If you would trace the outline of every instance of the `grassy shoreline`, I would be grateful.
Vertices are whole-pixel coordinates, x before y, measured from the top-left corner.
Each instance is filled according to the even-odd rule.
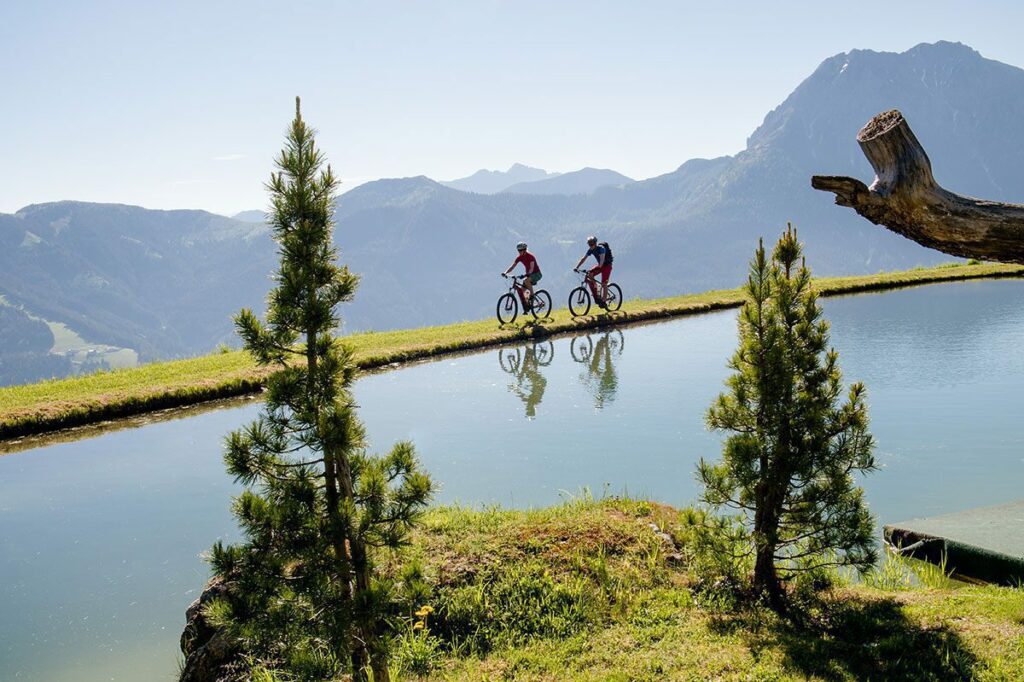
[[[392,679],[563,681],[630,680],[654,682],[658,680],[1020,680],[1024,669],[1024,589],[959,584],[925,565],[893,557],[861,582],[838,575],[794,591],[792,617],[781,618],[747,594],[742,584],[714,576],[694,539],[695,512],[648,501],[623,498],[594,499],[584,493],[560,505],[538,509],[439,507],[430,509],[413,535],[407,557],[422,566],[422,583],[400,591],[411,610],[400,620],[392,660]],[[435,609],[417,632],[413,610],[425,604]]]
[[[181,360],[154,363],[138,367],[0,389],[0,441],[5,440],[257,392],[267,374],[240,350]],[[739,307],[744,297],[739,289],[699,293],[659,299],[627,301],[618,313],[572,318],[566,309],[557,310],[551,318],[535,324],[519,323],[501,328],[491,319],[415,329],[354,334],[343,339],[353,347],[359,368],[372,369],[448,354],[541,337],[613,325],[622,325]],[[1024,277],[1024,266],[993,264],[952,264],[942,266],[861,276],[815,278],[816,288],[823,297],[935,283],[988,278]]]

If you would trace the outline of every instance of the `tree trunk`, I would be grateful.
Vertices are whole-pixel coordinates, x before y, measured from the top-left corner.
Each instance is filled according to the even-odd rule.
[[[774,560],[775,546],[767,542],[762,544],[758,541],[756,553],[753,584],[756,591],[768,596],[770,604],[777,610],[781,610],[782,598],[782,589],[776,571]]]
[[[772,607],[778,611],[782,610],[782,592],[775,565],[775,553],[777,548],[778,524],[775,501],[768,481],[762,481],[756,494],[758,499],[754,522],[753,537],[755,545],[755,562],[753,584],[756,591],[768,596]]]
[[[353,600],[356,611],[357,633],[352,639],[353,680],[358,682],[366,679],[365,668],[368,662],[374,676],[374,682],[390,682],[390,677],[387,662],[387,653],[382,647],[382,639],[377,631],[378,622],[367,622],[368,613],[360,613],[360,609],[370,609],[366,601],[369,597],[371,585],[370,567],[365,544],[355,528],[351,528],[347,539],[351,562],[351,587]],[[354,490],[351,469],[347,456],[343,453],[337,453],[335,461],[338,481],[342,498],[347,502],[354,503]]]
[[[812,188],[835,193],[835,204],[852,208],[861,216],[928,247],[956,256],[1011,263],[1024,264],[1024,205],[1002,203],[970,198],[947,191],[935,182],[928,156],[900,112],[893,110],[874,116],[859,132],[856,139],[877,175],[870,188],[855,178],[839,176],[812,176]]]

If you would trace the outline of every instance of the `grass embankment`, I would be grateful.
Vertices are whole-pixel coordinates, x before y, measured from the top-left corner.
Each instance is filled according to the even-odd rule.
[[[154,363],[138,367],[0,389],[0,440],[158,410],[249,393],[258,390],[266,374],[241,350],[182,360]],[[344,338],[354,349],[358,364],[365,369],[557,333],[699,313],[739,306],[743,300],[741,290],[733,289],[650,300],[629,300],[618,313],[572,318],[566,309],[557,310],[551,318],[535,324],[520,318],[515,325],[499,328],[493,319],[399,331],[356,334]],[[879,290],[937,282],[984,278],[1024,276],[1024,267],[993,264],[951,265],[864,276],[816,279],[816,287],[823,296]]]
[[[424,564],[423,600],[435,610],[426,618],[426,629],[414,630],[416,618],[411,613],[395,651],[394,665],[400,678],[515,680],[884,680],[1024,680],[1024,589],[958,585],[922,572],[932,586],[911,587],[909,563],[897,559],[866,584],[839,583],[796,599],[792,615],[784,620],[696,568],[691,545],[694,514],[643,501],[581,499],[550,509],[523,511],[436,509],[429,511],[410,549]],[[672,539],[657,536],[652,522]]]

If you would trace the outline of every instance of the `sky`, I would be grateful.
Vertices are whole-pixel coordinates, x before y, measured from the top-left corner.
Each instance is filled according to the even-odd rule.
[[[639,180],[671,171],[690,158],[736,154],[765,116],[827,57],[854,49],[903,51],[923,42],[960,41],[992,59],[1024,67],[1024,2],[908,2],[890,3],[747,2],[459,1],[173,1],[1,0],[0,13],[0,212],[11,213],[26,205],[66,199],[133,204],[157,209],[198,208],[224,214],[266,207],[265,183],[294,110],[294,96],[302,96],[304,118],[319,130],[318,142],[347,188],[378,178],[424,175],[441,180],[463,177],[481,168],[504,169],[517,162],[563,173],[587,166],[613,169]]]

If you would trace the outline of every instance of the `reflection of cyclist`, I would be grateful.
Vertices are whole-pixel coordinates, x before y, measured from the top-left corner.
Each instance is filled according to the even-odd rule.
[[[525,273],[527,276],[523,281],[523,286],[526,291],[524,298],[524,302],[528,307],[532,301],[533,293],[533,286],[540,281],[542,276],[535,256],[527,250],[527,244],[524,242],[519,242],[516,247],[519,253],[517,257],[509,267],[504,271],[503,276],[508,274],[517,264],[522,263],[525,269]]]
[[[617,388],[617,378],[612,361],[611,346],[609,336],[607,333],[599,339],[595,345],[593,354],[590,360],[589,369],[591,373],[597,380],[597,391],[595,397],[595,403],[598,408],[602,407],[605,402],[610,402],[614,399]]]
[[[596,408],[601,409],[605,404],[613,401],[616,396],[618,381],[613,362],[613,355],[622,353],[621,332],[619,337],[613,336],[611,332],[605,332],[594,344],[590,335],[573,339],[572,358],[586,367],[586,372],[580,374],[581,382],[593,391]],[[580,344],[578,356],[575,350],[575,343],[578,339],[586,341]]]
[[[596,236],[591,235],[587,240],[588,250],[577,264],[575,269],[579,269],[588,256],[594,255],[597,265],[588,271],[589,276],[587,280],[595,300],[600,307],[607,308],[606,300],[607,296],[607,286],[612,269],[613,257],[609,246],[607,242],[598,243]],[[596,289],[596,277],[600,273],[602,282],[602,288],[600,296]]]
[[[509,385],[510,390],[524,402],[526,416],[532,418],[536,416],[536,407],[542,400],[546,385],[546,379],[539,370],[541,362],[538,357],[537,349],[534,345],[525,348],[523,362],[517,366],[510,359],[508,371],[515,376],[516,383]],[[501,368],[505,369],[504,363]]]

